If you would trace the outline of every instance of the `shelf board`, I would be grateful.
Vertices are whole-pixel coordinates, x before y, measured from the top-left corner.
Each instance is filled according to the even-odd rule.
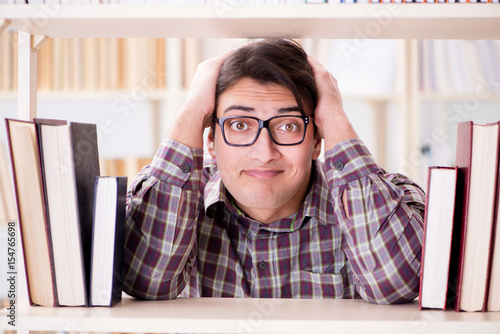
[[[227,38],[281,37],[298,38],[345,38],[362,40],[367,38],[386,39],[500,39],[500,5],[480,3],[468,4],[463,3],[445,4],[434,3],[382,4],[311,4],[269,5],[236,5],[224,4],[219,0],[212,4],[196,5],[0,5],[0,19],[10,19],[12,27],[25,31],[33,35],[44,35],[50,37],[120,37],[144,37],[161,38],[174,37]]]
[[[469,313],[450,311],[433,310],[419,311],[418,301],[406,304],[381,306],[370,304],[362,300],[320,299],[196,298],[180,298],[168,301],[140,301],[124,295],[123,301],[112,308],[50,307],[31,307],[23,303],[17,305],[17,330],[105,332],[153,332],[230,333],[244,332],[261,333],[330,333],[334,332],[351,333],[378,333],[382,334],[425,331],[425,333],[497,333],[500,325],[500,312]],[[2,326],[8,319],[5,308],[0,313],[0,329],[10,329]]]
[[[67,90],[55,91],[39,90],[37,93],[37,98],[39,102],[52,102],[81,101],[105,101],[130,96],[131,90],[122,90]],[[395,93],[386,92],[388,93],[348,93],[341,95],[344,102],[360,101],[379,102],[397,102],[401,100],[402,96]],[[147,91],[143,96],[141,94],[141,100],[148,101],[165,101],[174,96],[183,96],[188,92],[184,89],[172,90],[167,89],[161,90]],[[17,90],[11,90],[9,91],[0,91],[0,101],[17,101]]]

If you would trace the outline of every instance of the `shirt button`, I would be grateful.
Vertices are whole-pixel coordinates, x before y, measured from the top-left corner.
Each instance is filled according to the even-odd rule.
[[[187,164],[185,164],[181,166],[181,168],[182,172],[187,173],[189,173],[191,169],[191,167]]]
[[[334,165],[337,170],[340,171],[344,168],[344,163],[341,161],[337,161]]]
[[[258,268],[263,271],[267,269],[268,268],[268,264],[264,261],[260,261],[258,264]]]

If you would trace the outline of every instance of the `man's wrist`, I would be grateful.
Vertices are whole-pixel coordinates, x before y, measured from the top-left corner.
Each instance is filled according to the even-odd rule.
[[[359,138],[357,134],[349,121],[344,119],[340,119],[336,121],[334,119],[330,127],[326,127],[331,130],[323,130],[323,135],[325,142],[324,148],[326,152],[327,151],[331,150],[340,143],[350,139]]]

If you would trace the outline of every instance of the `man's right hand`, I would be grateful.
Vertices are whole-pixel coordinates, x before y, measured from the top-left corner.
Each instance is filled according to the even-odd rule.
[[[215,107],[215,95],[217,79],[223,63],[232,51],[228,51],[218,56],[208,59],[199,64],[192,80],[190,86],[186,99],[176,117],[167,134],[167,139],[172,139],[191,148],[203,148],[203,130],[211,125],[213,114]]]

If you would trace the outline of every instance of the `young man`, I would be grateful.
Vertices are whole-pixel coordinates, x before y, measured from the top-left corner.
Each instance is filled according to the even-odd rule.
[[[374,304],[400,303],[414,299],[418,294],[424,206],[424,194],[420,188],[402,175],[387,173],[377,166],[369,152],[357,136],[344,112],[336,80],[315,60],[310,57],[295,42],[283,40],[257,41],[199,64],[185,102],[174,124],[150,165],[144,168],[131,184],[128,196],[125,256],[125,291],[133,296],[149,299],[165,299],[183,296],[306,298],[362,298]],[[203,132],[208,127],[212,127],[207,139],[207,147],[212,159],[203,162]],[[325,145],[325,162],[319,161],[322,139]]]

